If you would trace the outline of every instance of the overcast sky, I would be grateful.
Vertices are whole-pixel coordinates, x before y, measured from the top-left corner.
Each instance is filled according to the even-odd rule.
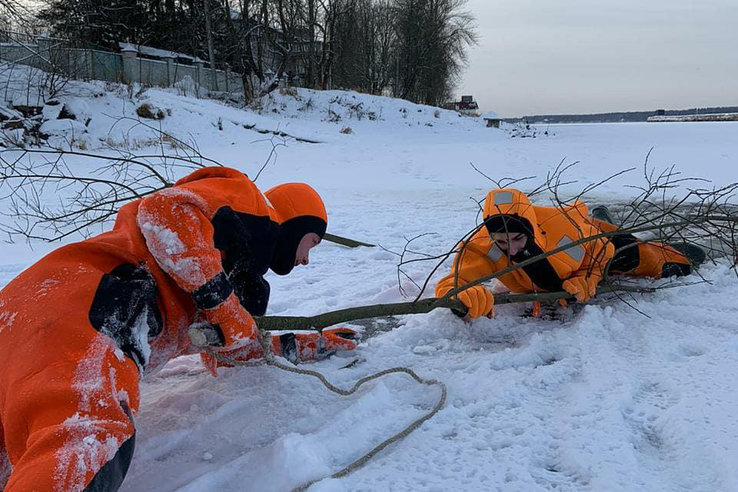
[[[738,105],[738,0],[468,0],[467,8],[476,15],[480,44],[470,50],[469,64],[462,78],[457,95],[472,93],[483,111],[494,110],[504,117],[558,113],[581,113]]]

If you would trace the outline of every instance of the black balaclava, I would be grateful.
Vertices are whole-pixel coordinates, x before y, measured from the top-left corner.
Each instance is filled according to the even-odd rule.
[[[322,239],[326,231],[327,225],[325,221],[320,218],[313,216],[300,216],[288,220],[280,225],[276,246],[270,268],[275,273],[279,275],[286,275],[290,273],[295,265],[296,255],[298,246],[303,237],[309,233],[315,233]]]

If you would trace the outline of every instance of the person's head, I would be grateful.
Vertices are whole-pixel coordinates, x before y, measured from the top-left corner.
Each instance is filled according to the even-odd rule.
[[[525,250],[530,244],[535,242],[538,231],[536,227],[537,222],[533,206],[525,194],[517,190],[507,188],[490,191],[485,199],[484,208],[484,226],[488,233],[492,242],[501,250],[514,257]]]
[[[512,256],[516,255],[525,248],[528,242],[528,235],[522,232],[511,232],[507,233],[503,232],[497,232],[495,233],[489,233],[491,238],[498,248]]]
[[[287,183],[273,188],[264,193],[270,205],[277,213],[279,217],[280,225],[276,246],[270,267],[277,275],[287,275],[296,265],[307,265],[309,261],[309,251],[320,243],[327,229],[327,214],[322,200],[316,191],[308,185],[300,183]]]
[[[492,241],[501,250],[513,257],[526,248],[528,241],[532,240],[533,234],[532,226],[528,220],[516,214],[499,214],[490,216],[485,219],[485,227]]]

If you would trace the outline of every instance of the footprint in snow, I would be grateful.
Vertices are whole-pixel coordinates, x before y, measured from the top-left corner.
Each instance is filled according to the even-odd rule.
[[[699,357],[706,354],[709,350],[708,348],[702,345],[693,343],[682,343],[678,348],[678,354],[685,357],[690,358],[695,357]]]
[[[532,478],[545,490],[563,492],[589,490],[589,479],[582,473],[554,460],[550,460],[543,468],[531,471]]]
[[[631,403],[622,408],[622,415],[634,430],[636,438],[634,444],[639,451],[646,452],[650,451],[663,452],[664,442],[664,435],[659,420],[664,412],[678,403],[679,397],[659,382],[641,383],[633,393]]]
[[[633,401],[637,404],[644,406],[650,406],[658,409],[665,410],[675,405],[679,401],[679,397],[674,394],[658,382],[651,382],[649,383],[642,383],[636,390],[633,395]]]

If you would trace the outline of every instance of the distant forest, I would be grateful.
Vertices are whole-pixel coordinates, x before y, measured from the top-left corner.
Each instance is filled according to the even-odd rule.
[[[738,112],[738,107],[713,107],[711,108],[695,108],[680,110],[663,110],[632,112],[621,112],[590,114],[534,115],[508,119],[504,121],[513,122],[524,122],[532,124],[551,123],[598,123],[621,122],[645,122],[649,117],[657,115],[670,116],[678,116],[698,114],[733,113]]]
[[[317,89],[352,89],[378,96],[389,91],[393,96],[423,104],[440,105],[449,99],[467,61],[468,48],[477,42],[475,17],[466,7],[467,0],[35,0],[41,9],[33,23],[37,29],[65,40],[84,40],[85,47],[92,45],[119,51],[123,42],[196,56],[217,68],[228,67],[242,75],[246,100],[262,96],[278,87],[281,80],[293,86]],[[3,7],[31,0],[0,0],[0,28],[3,28]]]

